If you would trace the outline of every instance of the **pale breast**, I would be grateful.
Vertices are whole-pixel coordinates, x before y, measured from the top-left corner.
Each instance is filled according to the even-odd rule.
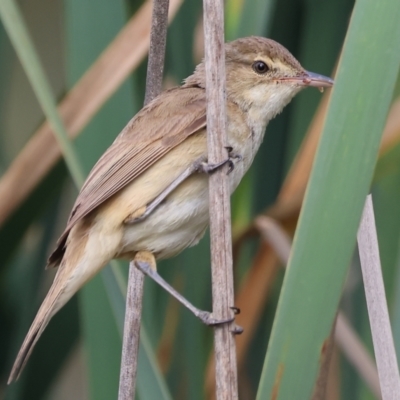
[[[207,148],[205,131],[187,139],[171,151],[158,162],[151,167],[129,186],[116,200],[119,204],[113,206],[122,210],[120,220],[124,232],[120,250],[120,254],[129,253],[146,250],[155,254],[157,258],[166,258],[176,254],[185,248],[198,242],[204,233],[208,222],[208,177],[203,174],[196,174],[189,178],[176,189],[143,221],[130,225],[126,225],[121,222],[131,213],[148,204],[190,165],[201,157],[206,155]]]
[[[175,189],[153,213],[143,221],[135,224],[125,226],[121,254],[146,250],[155,254],[157,258],[168,258],[178,253],[187,247],[197,244],[204,234],[209,222],[209,208],[208,177],[204,174],[195,174]],[[241,156],[241,160],[234,160],[235,166],[229,176],[231,193],[235,190],[243,176],[250,166],[262,140],[265,127],[249,127],[247,121],[236,105],[230,104],[228,108],[227,131],[228,141],[227,146],[233,147],[233,152]],[[152,167],[144,175],[148,174],[148,178],[140,177],[148,185],[156,184],[158,173],[167,173],[171,163],[176,163],[173,167],[174,175],[183,170],[200,156],[201,150],[193,151],[193,145],[200,146],[206,155],[206,138],[204,133],[202,139],[195,143],[188,139],[167,155],[160,163],[164,165],[157,173],[157,164]],[[137,182],[131,186],[130,193],[124,197],[138,196],[143,189]]]
[[[143,221],[126,227],[124,237],[124,252],[146,250],[155,254],[157,258],[169,258],[186,248],[194,245],[200,240],[204,233],[208,223],[208,178],[204,175],[195,175],[182,184],[161,204],[154,211],[150,216]]]

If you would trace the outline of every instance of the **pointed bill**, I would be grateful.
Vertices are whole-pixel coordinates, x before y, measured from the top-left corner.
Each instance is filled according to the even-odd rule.
[[[306,71],[303,75],[295,77],[282,78],[281,81],[287,82],[291,82],[295,83],[300,86],[307,86],[320,88],[329,87],[333,86],[334,80],[331,78],[312,72]]]
[[[304,86],[323,87],[329,87],[333,86],[334,82],[332,78],[312,72],[306,71],[306,76],[302,79]]]

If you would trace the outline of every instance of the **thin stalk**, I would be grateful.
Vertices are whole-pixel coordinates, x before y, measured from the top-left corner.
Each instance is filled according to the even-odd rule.
[[[208,163],[219,163],[227,157],[225,147],[227,142],[226,138],[225,125],[226,112],[225,107],[225,63],[224,42],[224,1],[204,0],[203,4],[204,9],[205,65],[206,75],[207,121]],[[213,306],[213,315],[220,320],[234,317],[231,308],[234,304],[234,298],[230,210],[230,197],[227,176],[225,167],[209,177],[210,221]],[[214,344],[216,364],[216,396],[217,400],[228,399],[238,399],[236,349],[233,331],[235,323],[230,323],[215,327],[215,340]]]
[[[118,400],[130,400],[134,398],[136,382],[141,320],[144,286],[144,274],[135,267],[134,261],[130,261],[129,270],[128,287],[127,291],[123,341],[121,364],[120,379]],[[145,104],[149,102],[161,92],[164,66],[168,18],[169,0],[154,0],[153,6],[149,56],[147,70]]]
[[[383,400],[400,400],[400,379],[390,322],[382,274],[372,199],[371,195],[368,195],[366,201],[357,237],[361,266],[363,276],[365,292],[374,348],[375,355],[377,363],[382,395]]]
[[[119,387],[118,400],[132,400],[135,394],[139,344],[140,340],[140,332],[144,283],[144,274],[136,268],[132,260],[129,267],[128,288],[126,298],[125,318],[124,325],[121,363]]]
[[[150,38],[149,58],[147,68],[146,85],[145,104],[149,103],[149,102],[161,93],[162,87],[165,55],[168,19],[169,0],[154,0],[152,16],[152,24]]]

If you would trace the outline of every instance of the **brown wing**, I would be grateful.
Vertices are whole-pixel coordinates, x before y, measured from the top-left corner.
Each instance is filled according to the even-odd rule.
[[[70,215],[67,227],[57,243],[57,247],[49,259],[49,266],[57,265],[64,253],[66,240],[71,229],[77,222],[131,182],[162,157],[186,138],[206,125],[206,104],[204,88],[181,88],[172,89],[164,92],[140,111],[128,124],[95,165],[89,175],[80,192]]]

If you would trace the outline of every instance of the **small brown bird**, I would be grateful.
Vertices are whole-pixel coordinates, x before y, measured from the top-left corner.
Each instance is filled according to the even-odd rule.
[[[81,190],[70,215],[67,226],[49,260],[49,267],[59,267],[54,281],[22,345],[10,375],[9,383],[18,378],[40,336],[52,317],[80,288],[113,258],[135,259],[139,265],[148,265],[155,275],[155,260],[174,256],[186,248],[197,244],[206,231],[209,217],[208,182],[207,174],[198,172],[212,172],[218,165],[207,165],[205,70],[202,62],[182,86],[165,91],[142,109],[128,124],[93,168]],[[226,44],[226,81],[227,143],[230,187],[232,193],[250,166],[263,139],[266,126],[300,90],[308,86],[330,87],[334,82],[329,78],[306,71],[284,47],[272,40],[259,37],[247,37]]]

